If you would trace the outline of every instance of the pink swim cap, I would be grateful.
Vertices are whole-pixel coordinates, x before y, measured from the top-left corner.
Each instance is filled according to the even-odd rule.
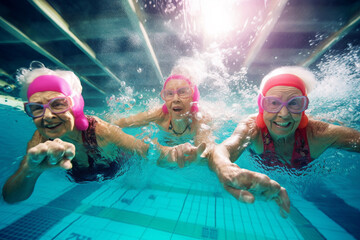
[[[73,102],[72,110],[75,118],[75,125],[78,130],[83,131],[87,129],[89,124],[87,119],[83,111],[84,107],[84,101],[82,95],[80,94],[73,93],[71,88],[67,82],[67,81],[60,77],[53,75],[43,75],[34,79],[32,83],[28,86],[27,96],[28,100],[34,93],[48,91],[53,91],[61,93],[72,98]]]
[[[185,80],[190,86],[194,88],[193,99],[192,105],[190,111],[191,113],[195,113],[199,111],[198,106],[198,102],[200,98],[200,94],[198,89],[196,85],[192,84],[190,80],[184,76],[182,75],[170,75],[166,80],[163,87],[164,90],[166,86],[169,81],[174,79],[175,80]],[[165,103],[162,107],[163,112],[166,114],[170,113],[169,112],[167,107]]]
[[[265,96],[269,89],[270,89],[276,86],[289,86],[294,87],[298,89],[302,92],[303,96],[306,96],[306,87],[302,79],[295,75],[291,74],[281,74],[279,75],[273,76],[272,78],[268,79],[263,88],[261,93],[258,97],[258,101],[257,101],[259,109],[259,114],[258,114],[256,119],[256,123],[258,127],[262,128],[266,127],[265,123],[263,119],[263,112],[264,110],[261,106],[261,94]],[[306,127],[308,122],[308,118],[304,111],[303,113],[302,111],[302,117],[299,125],[298,128],[304,128]]]

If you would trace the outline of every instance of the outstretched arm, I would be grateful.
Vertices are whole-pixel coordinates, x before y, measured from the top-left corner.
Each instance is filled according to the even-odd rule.
[[[233,163],[242,153],[254,137],[255,131],[252,125],[253,120],[249,119],[238,125],[232,136],[219,145],[214,148],[209,158],[209,166],[217,175],[224,188],[233,196],[240,201],[247,203],[253,203],[255,200],[255,196],[262,199],[273,200],[280,206],[280,212],[283,217],[286,217],[290,210],[290,202],[286,190],[277,183],[264,174],[259,173],[240,168],[237,164]]]
[[[360,132],[354,129],[346,127],[340,126],[332,125],[329,127],[331,132],[333,132],[333,134],[338,136],[335,142],[334,141],[333,147],[347,149],[345,150],[351,151],[360,152]]]
[[[72,166],[71,161],[75,155],[75,147],[73,144],[61,141],[60,139],[56,139],[53,141],[40,142],[40,135],[37,131],[28,145],[27,153],[20,165],[19,169],[5,182],[2,193],[5,201],[9,203],[13,203],[25,200],[31,196],[38,178],[44,171],[50,168],[59,167],[66,169],[70,169]]]
[[[156,158],[156,162],[160,165],[177,165],[180,167],[184,167],[185,163],[195,161],[199,155],[203,152],[206,147],[204,143],[197,147],[195,147],[188,143],[182,144],[175,146],[171,147],[163,146],[156,142],[147,144],[141,140],[134,137],[125,133],[118,127],[110,124],[102,120],[97,118],[98,123],[96,129],[98,144],[101,146],[105,146],[109,144],[114,144],[118,147],[122,149],[134,152],[143,157],[149,157],[153,154]]]
[[[308,126],[308,138],[312,157],[315,158],[319,157],[326,149],[331,147],[344,149],[349,151],[360,152],[360,132],[354,129],[342,126],[335,125],[320,121],[310,120]]]
[[[132,127],[138,127],[147,125],[151,122],[155,122],[155,123],[160,120],[163,114],[161,108],[156,108],[158,109],[154,109],[144,112],[138,113],[138,114],[116,120],[113,123],[121,128]]]

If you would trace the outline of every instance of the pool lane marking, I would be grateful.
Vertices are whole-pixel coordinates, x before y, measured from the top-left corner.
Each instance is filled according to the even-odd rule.
[[[178,235],[181,235],[194,238],[204,239],[203,232],[204,234],[204,229],[212,229],[212,227],[202,225],[194,223],[183,222],[178,219],[174,220],[161,217],[157,217],[150,215],[124,210],[113,208],[95,206],[88,204],[84,204],[74,211],[76,213],[109,220],[142,227],[149,228]],[[222,229],[217,228],[217,238],[211,238],[211,236],[207,237],[209,239],[226,239],[225,236],[228,235],[236,235],[232,230],[228,230]],[[241,237],[239,238],[244,240],[245,234],[237,232],[237,236]],[[247,237],[253,239],[256,237],[252,234],[245,233]],[[264,236],[263,237],[255,236],[259,239],[271,239]]]

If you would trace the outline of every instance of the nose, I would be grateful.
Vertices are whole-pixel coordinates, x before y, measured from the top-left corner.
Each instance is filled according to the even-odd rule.
[[[179,97],[178,93],[175,93],[173,99],[173,101],[179,101],[180,98]]]
[[[44,111],[44,113],[43,117],[46,118],[52,118],[54,115],[50,109],[48,108],[50,107],[46,107]]]
[[[286,106],[283,106],[278,113],[278,116],[288,116],[289,114],[289,112]]]

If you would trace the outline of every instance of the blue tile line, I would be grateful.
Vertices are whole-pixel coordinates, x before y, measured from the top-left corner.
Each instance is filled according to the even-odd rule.
[[[190,187],[187,192],[184,200],[183,203],[182,207],[177,220],[173,230],[171,234],[170,240],[171,240],[174,235],[174,233],[179,221],[180,221],[180,217],[184,209],[184,207],[186,203],[186,201],[189,195],[190,189]]]
[[[0,230],[0,240],[29,240],[41,238],[48,230],[74,211],[81,203],[81,201],[94,191],[100,188],[101,184],[91,183],[93,184],[79,185],[69,190],[47,204],[30,212],[11,224]]]
[[[331,219],[339,225],[344,229],[356,239],[360,239],[360,229],[359,225],[360,219],[360,210],[346,203],[343,199],[339,197],[328,189],[325,183],[320,182],[314,187],[312,193],[304,196],[305,199],[315,204],[315,206]]]
[[[67,226],[60,231],[60,232],[50,239],[54,240],[55,239],[62,233],[67,229],[73,224],[81,218],[81,216],[79,217],[73,221]]]
[[[313,229],[317,234],[316,236],[312,236],[313,239],[320,239],[318,240],[326,239],[312,223],[306,218],[303,215],[295,206],[291,206],[291,212],[289,216],[295,223],[296,224],[295,226],[298,230],[301,235],[306,239],[307,236],[303,229],[304,229],[304,224],[302,223],[300,223],[300,221],[294,217],[294,215],[295,213],[299,215],[302,219],[300,220],[306,222],[306,227],[309,227]]]
[[[273,233],[274,238],[276,238],[276,235],[272,227],[268,227],[270,228],[272,233]],[[265,218],[266,218],[267,222],[270,222],[268,217],[267,214],[264,214]],[[266,211],[262,205],[261,207],[263,210],[263,212],[267,212]]]
[[[215,199],[214,204],[214,219],[215,217],[214,222],[214,226],[216,229],[217,225],[217,219],[216,221],[217,217],[217,213],[216,215],[217,206],[216,208],[217,204],[217,197],[215,193],[214,196]]]

